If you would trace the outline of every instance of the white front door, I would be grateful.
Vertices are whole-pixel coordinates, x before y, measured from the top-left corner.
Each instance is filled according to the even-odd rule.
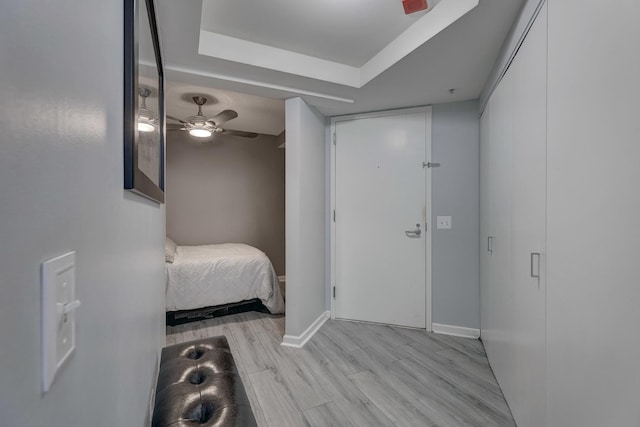
[[[421,328],[426,328],[426,250],[427,234],[426,176],[427,147],[430,143],[431,108],[394,111],[346,119],[335,119],[335,287],[334,313],[337,318],[366,321]]]

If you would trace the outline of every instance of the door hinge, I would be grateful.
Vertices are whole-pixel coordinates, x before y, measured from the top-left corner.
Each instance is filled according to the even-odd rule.
[[[333,213],[333,221],[335,224],[336,218],[336,212],[334,208]]]
[[[333,136],[333,144],[336,145],[337,137],[336,138],[336,134],[334,131]]]
[[[333,286],[333,297],[335,300],[336,296],[336,288],[337,287]]]
[[[422,164],[423,168],[431,168],[440,167],[440,163],[424,162]]]

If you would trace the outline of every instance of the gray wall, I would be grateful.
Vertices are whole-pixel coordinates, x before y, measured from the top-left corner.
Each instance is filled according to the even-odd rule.
[[[433,312],[432,321],[436,323],[473,328],[479,328],[479,141],[479,128],[478,105],[476,101],[434,105],[432,119],[432,161],[441,163],[441,167],[433,169],[432,178],[432,268],[432,300]],[[436,219],[438,215],[443,216],[452,216],[452,230],[436,230]]]
[[[326,217],[325,194],[325,118],[299,98],[286,100],[286,176],[286,220],[287,298],[286,335],[299,337],[325,310],[325,223]]]
[[[180,245],[194,245],[232,242],[249,244],[262,250],[268,255],[279,275],[285,275],[285,150],[276,148],[279,144],[276,137],[261,135],[254,139],[243,138],[221,135],[216,136],[213,143],[202,143],[185,132],[170,132],[167,143],[167,234]]]
[[[160,347],[164,344],[164,208],[123,190],[123,38],[123,2],[61,0],[52,2],[25,0],[18,2],[4,2],[0,16],[0,259],[0,422],[4,426],[39,427],[145,425]],[[40,262],[71,250],[76,250],[76,296],[83,302],[77,312],[76,351],[61,370],[47,395],[41,394],[40,325]]]

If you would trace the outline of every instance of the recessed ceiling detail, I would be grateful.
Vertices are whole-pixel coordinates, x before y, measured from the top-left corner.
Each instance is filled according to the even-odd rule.
[[[296,37],[286,38],[286,32],[269,32],[272,36],[266,39],[260,35],[262,26],[254,27],[253,31],[238,32],[213,19],[216,9],[220,7],[220,0],[203,0],[198,54],[348,86],[360,88],[455,22],[478,5],[479,0],[431,0],[428,11],[408,16],[404,15],[400,2],[396,5],[397,11],[390,9],[385,18],[386,23],[378,24],[370,22],[362,29],[365,39],[359,38],[355,32],[353,42],[349,39],[342,42],[345,48],[341,48],[338,40],[332,44],[323,37],[324,50],[305,42],[315,39],[310,25],[306,39],[296,43]],[[377,1],[353,2],[335,1],[338,8],[332,19],[323,21],[321,16],[315,16],[307,9],[315,3],[288,0],[293,5],[301,5],[306,8],[304,16],[318,20],[325,30],[333,25],[344,25],[344,9],[350,2],[360,6],[362,13],[366,14],[367,8],[374,8]],[[296,14],[294,6],[291,15],[282,17],[284,23],[292,23],[292,34],[302,34],[296,31]],[[356,20],[367,22],[361,13]],[[307,52],[303,46],[310,46],[314,49]],[[389,5],[390,1],[384,0],[381,4]],[[353,26],[358,27],[354,22],[348,22]],[[275,21],[264,20],[276,25]],[[332,45],[336,53],[332,54]]]
[[[281,0],[265,1],[217,0],[209,5],[209,0],[157,0],[168,92],[172,83],[194,87],[180,89],[173,103],[167,93],[167,113],[181,118],[193,114],[193,101],[179,101],[185,93],[209,96],[220,100],[217,93],[204,89],[214,88],[282,100],[300,96],[325,116],[330,116],[477,99],[509,31],[526,0],[482,0],[471,4],[465,0],[426,1],[432,9],[405,16],[401,0],[325,0],[319,1]],[[401,60],[365,85],[359,88],[210,56],[198,54],[201,30],[276,48],[359,69],[361,82],[366,80],[364,65],[422,18],[459,4],[463,8],[456,16],[463,16],[413,51],[398,52]],[[242,109],[235,98],[231,104],[206,104],[202,113],[212,116],[225,109],[235,109],[239,114],[238,118],[225,123],[226,128],[274,135],[282,131],[284,120],[280,119],[280,129],[267,129],[255,125],[266,121],[265,112]],[[203,2],[214,8],[215,18],[203,16]],[[359,38],[353,35],[351,27],[367,28],[364,37]],[[296,28],[281,29],[278,23],[289,20]],[[410,24],[404,27],[397,23],[401,20]],[[454,95],[447,92],[451,87],[456,89]],[[325,37],[317,35],[324,30]],[[362,39],[372,39],[369,44]]]

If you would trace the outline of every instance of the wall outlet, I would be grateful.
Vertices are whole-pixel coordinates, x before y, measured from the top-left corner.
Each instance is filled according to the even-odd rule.
[[[437,229],[451,229],[452,227],[452,217],[450,216],[437,216]]]

